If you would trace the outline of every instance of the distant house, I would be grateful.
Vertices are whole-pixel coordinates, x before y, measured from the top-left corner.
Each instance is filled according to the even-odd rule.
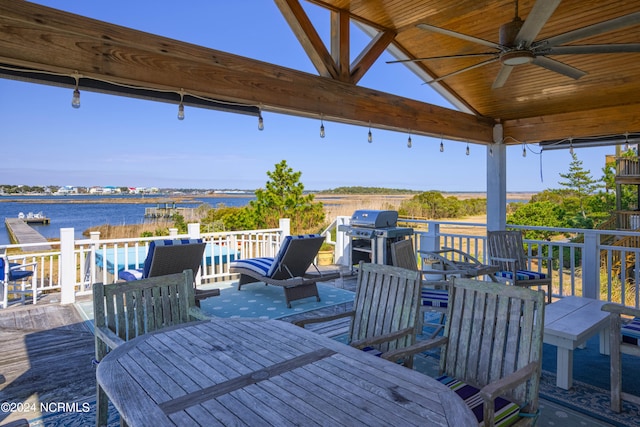
[[[77,187],[69,186],[63,186],[65,187],[61,187],[53,194],[61,195],[72,194],[76,194],[79,192],[78,191]]]

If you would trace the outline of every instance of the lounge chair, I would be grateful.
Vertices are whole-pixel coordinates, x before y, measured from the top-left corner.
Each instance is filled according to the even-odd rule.
[[[238,285],[238,291],[244,285],[257,282],[283,287],[287,306],[291,309],[291,301],[297,300],[313,296],[320,302],[320,298],[317,287],[317,282],[332,280],[340,277],[340,273],[334,270],[330,271],[320,271],[315,264],[314,261],[322,244],[325,240],[324,236],[317,234],[309,235],[285,236],[277,254],[274,258],[267,257],[243,259],[235,261],[230,264],[230,272],[240,274]]]
[[[0,287],[2,290],[0,304],[1,308],[7,308],[9,303],[8,294],[21,294],[21,303],[25,303],[25,294],[32,294],[33,304],[36,304],[37,295],[37,291],[36,287],[37,283],[35,275],[37,263],[28,263],[22,264],[9,262],[5,249],[0,251]],[[25,280],[31,278],[30,287],[27,287]]]
[[[148,252],[142,269],[124,270],[117,273],[120,280],[131,281],[172,274],[179,273],[187,269],[193,271],[193,277],[197,275],[201,265],[206,244],[200,239],[169,239],[163,240],[152,241],[149,246]],[[200,307],[200,301],[209,297],[218,296],[220,293],[219,289],[211,289],[207,290],[197,289],[194,285],[196,305]]]

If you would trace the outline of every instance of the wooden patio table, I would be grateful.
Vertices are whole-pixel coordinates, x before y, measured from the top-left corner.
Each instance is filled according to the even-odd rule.
[[[121,417],[129,426],[212,425],[366,425],[371,426],[406,425],[450,426],[477,425],[475,417],[462,399],[435,379],[283,321],[247,319],[214,319],[210,321],[189,323],[138,337],[116,348],[101,361],[97,369],[97,380],[119,412]]]
[[[556,385],[561,388],[567,390],[571,388],[573,380],[573,350],[584,345],[586,341],[596,334],[600,333],[600,354],[609,354],[609,319],[610,313],[601,310],[602,305],[607,302],[589,298],[573,296],[568,296],[545,306],[545,325],[543,342],[557,347],[557,372]]]

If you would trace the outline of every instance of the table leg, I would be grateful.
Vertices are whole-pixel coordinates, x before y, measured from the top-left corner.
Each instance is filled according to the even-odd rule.
[[[573,350],[557,347],[557,371],[556,386],[563,389],[568,390],[572,387],[573,367]]]
[[[608,327],[600,331],[599,335],[600,347],[600,354],[606,355],[610,355],[610,328]]]

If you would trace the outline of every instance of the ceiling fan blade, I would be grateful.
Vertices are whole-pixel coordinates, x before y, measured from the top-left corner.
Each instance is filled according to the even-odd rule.
[[[636,43],[631,43],[627,44],[611,44],[589,45],[563,46],[552,47],[552,48],[543,51],[544,55],[580,54],[612,53],[621,53],[640,52],[640,44]]]
[[[473,65],[456,71],[437,78],[433,80],[426,82],[430,84],[438,82],[442,80],[462,73],[497,61],[500,59],[497,57]]]
[[[465,54],[428,57],[409,59],[400,60],[386,61],[387,64],[397,63],[414,62],[442,59],[448,59],[476,57],[483,56],[493,56],[497,57],[498,53],[494,52],[487,52],[485,53]]]
[[[456,32],[431,25],[427,24],[417,24],[416,26],[421,29],[438,33],[446,35],[468,41],[497,49],[502,50],[502,46],[496,43],[475,37]]]
[[[522,26],[515,39],[515,43],[517,46],[524,42],[524,47],[529,47],[562,0],[537,0]]]
[[[496,77],[492,85],[492,89],[500,88],[501,87],[505,84],[513,69],[513,66],[510,66],[502,64],[501,68]]]
[[[577,80],[578,79],[587,74],[587,73],[574,67],[570,66],[566,64],[543,56],[538,56],[531,62],[534,64],[547,69]]]
[[[611,31],[617,30],[622,28],[640,23],[640,12],[635,12],[630,14],[581,28],[558,35],[539,42],[540,45],[545,45],[551,47],[600,34]]]

